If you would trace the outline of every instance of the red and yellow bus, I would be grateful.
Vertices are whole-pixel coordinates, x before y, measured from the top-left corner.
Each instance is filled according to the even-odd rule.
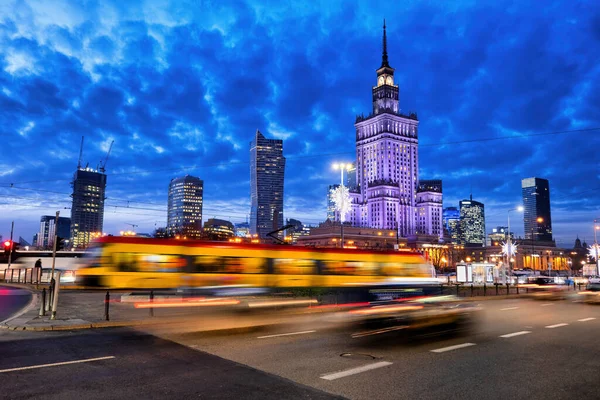
[[[294,246],[249,244],[126,237],[103,237],[94,242],[87,252],[77,273],[77,281],[84,286],[131,289],[140,288],[219,287],[235,286],[268,288],[283,287],[304,287],[343,288],[378,285],[400,280],[404,282],[433,280],[434,271],[421,254],[409,252],[373,252],[361,250],[299,247]]]

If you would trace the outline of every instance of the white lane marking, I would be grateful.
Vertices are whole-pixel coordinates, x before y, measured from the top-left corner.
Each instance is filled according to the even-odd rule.
[[[594,317],[590,317],[588,318],[580,319],[577,321],[581,322],[585,322],[597,319]]]
[[[570,325],[567,323],[558,323],[560,324],[550,325],[545,327],[545,328],[549,328],[549,329],[565,326]]]
[[[312,333],[316,332],[316,330],[308,330],[310,331],[305,331],[288,333],[278,334],[262,336],[257,337],[258,339],[262,339],[269,338],[285,336],[296,335]]]
[[[499,310],[501,311],[514,310],[520,308],[518,307],[506,307],[508,308],[503,308]]]
[[[547,306],[551,306],[554,304],[550,303],[546,303],[539,305],[543,307]]]
[[[531,333],[531,331],[520,331],[512,333],[503,335],[499,336],[502,338],[509,338],[511,337],[523,335]]]
[[[107,357],[102,357],[87,359],[71,361],[54,363],[37,365],[23,367],[15,368],[0,370],[0,373],[12,372],[17,371],[42,368],[58,366],[65,365],[83,363],[110,359],[114,359],[116,356],[105,356]]]
[[[371,370],[388,366],[392,364],[392,362],[382,361],[371,364],[368,364],[363,366],[325,375],[321,376],[321,379],[329,380],[329,381],[356,374],[364,372]]]
[[[450,351],[466,347],[473,346],[476,344],[474,343],[465,343],[457,345],[442,348],[431,350],[430,351],[430,352],[439,353]]]

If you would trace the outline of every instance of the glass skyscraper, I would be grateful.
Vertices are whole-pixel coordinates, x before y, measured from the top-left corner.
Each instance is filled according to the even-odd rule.
[[[460,210],[460,230],[461,244],[468,246],[485,246],[486,242],[485,219],[484,207],[483,203],[473,201],[471,196],[470,200],[464,200],[459,202]]]
[[[533,177],[522,180],[522,192],[524,211],[524,230],[525,238],[529,240],[544,241],[552,242],[552,231],[551,218],[549,180]]]
[[[86,248],[93,238],[102,235],[103,227],[104,206],[107,177],[105,174],[89,168],[80,168],[76,171],[72,185],[73,189],[71,215],[70,235],[73,248]]]
[[[172,179],[169,185],[168,200],[168,212],[167,231],[170,236],[180,235],[189,238],[200,238],[202,230],[203,181],[197,177],[186,175],[187,176]]]
[[[333,185],[329,185],[328,187],[327,198],[327,218],[331,221],[335,221],[337,218],[336,213],[336,209],[334,199],[333,191],[337,189],[340,185],[339,184],[335,184]]]
[[[250,145],[251,201],[250,232],[257,235],[261,238],[266,238],[267,234],[283,227],[284,218],[283,213],[283,200],[285,161],[283,154],[283,141],[275,139],[266,139],[258,129],[255,136]]]
[[[451,242],[454,244],[461,244],[460,233],[460,211],[455,207],[448,207],[443,210],[443,224],[445,230],[451,238]]]
[[[55,216],[42,216],[40,220],[40,229],[37,236],[37,242],[33,243],[40,249],[51,249],[54,244],[54,237],[57,236],[60,238],[68,240],[70,237],[70,233],[71,219],[64,217],[58,217],[58,230],[56,230],[55,223]]]

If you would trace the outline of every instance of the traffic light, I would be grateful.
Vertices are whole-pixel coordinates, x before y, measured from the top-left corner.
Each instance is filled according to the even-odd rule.
[[[56,251],[59,251],[64,249],[65,247],[65,239],[57,236],[56,239],[57,240],[56,245]]]
[[[7,240],[3,242],[3,246],[5,254],[7,254],[12,251],[11,250],[14,244],[11,240]]]

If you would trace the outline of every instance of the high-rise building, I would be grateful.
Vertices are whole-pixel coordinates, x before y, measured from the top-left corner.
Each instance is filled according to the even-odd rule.
[[[454,207],[448,207],[443,210],[443,223],[444,229],[447,234],[451,239],[451,243],[456,244],[460,244],[460,212],[458,208]]]
[[[215,240],[222,241],[229,239],[235,235],[235,229],[233,224],[229,221],[213,218],[209,218],[204,224],[204,236],[211,240]]]
[[[416,202],[417,212],[417,234],[434,235],[443,238],[442,202],[442,180],[420,180],[418,185]]]
[[[71,225],[71,219],[64,217],[58,217],[58,230],[55,226],[55,216],[42,216],[40,220],[40,229],[37,236],[37,242],[34,244],[41,249],[51,249],[54,244],[54,239],[55,235],[61,238],[69,240],[70,235]]]
[[[283,214],[284,176],[286,159],[283,155],[283,141],[275,139],[266,139],[258,129],[250,145],[250,155],[251,163],[250,167],[251,179],[251,207],[250,228],[251,234],[258,234],[261,239],[267,238],[267,234],[283,227],[284,218]]]
[[[417,211],[416,204],[418,177],[418,119],[415,113],[404,114],[399,111],[399,87],[394,82],[394,70],[388,62],[386,27],[384,22],[383,31],[383,49],[381,66],[376,70],[377,77],[376,84],[372,89],[372,113],[367,116],[357,116],[355,123],[356,145],[356,179],[357,193],[351,192],[352,207],[347,219],[354,226],[384,229],[397,229],[399,234],[405,237],[417,233]]]
[[[551,216],[549,184],[548,180],[540,178],[533,177],[522,180],[522,192],[524,211],[523,217],[524,219],[524,230],[525,238],[529,240],[552,242],[552,231]]]
[[[459,202],[460,208],[460,221],[461,243],[466,246],[485,246],[486,242],[484,204],[473,200],[471,195],[470,200],[464,200]]]
[[[334,191],[341,185],[337,184],[333,184],[335,185],[329,185],[328,187],[327,198],[327,217],[330,221],[334,221],[337,219],[335,202],[334,201]]]
[[[167,231],[169,236],[182,236],[193,239],[201,237],[202,229],[203,182],[200,178],[188,175],[176,178],[170,180],[168,195],[168,204]]]
[[[75,174],[72,184],[73,190],[72,199],[70,235],[72,248],[86,248],[93,238],[101,235],[103,230],[103,224],[105,193],[107,180],[107,176],[103,173],[89,168],[83,168],[79,167]],[[38,242],[41,240],[38,235]]]

